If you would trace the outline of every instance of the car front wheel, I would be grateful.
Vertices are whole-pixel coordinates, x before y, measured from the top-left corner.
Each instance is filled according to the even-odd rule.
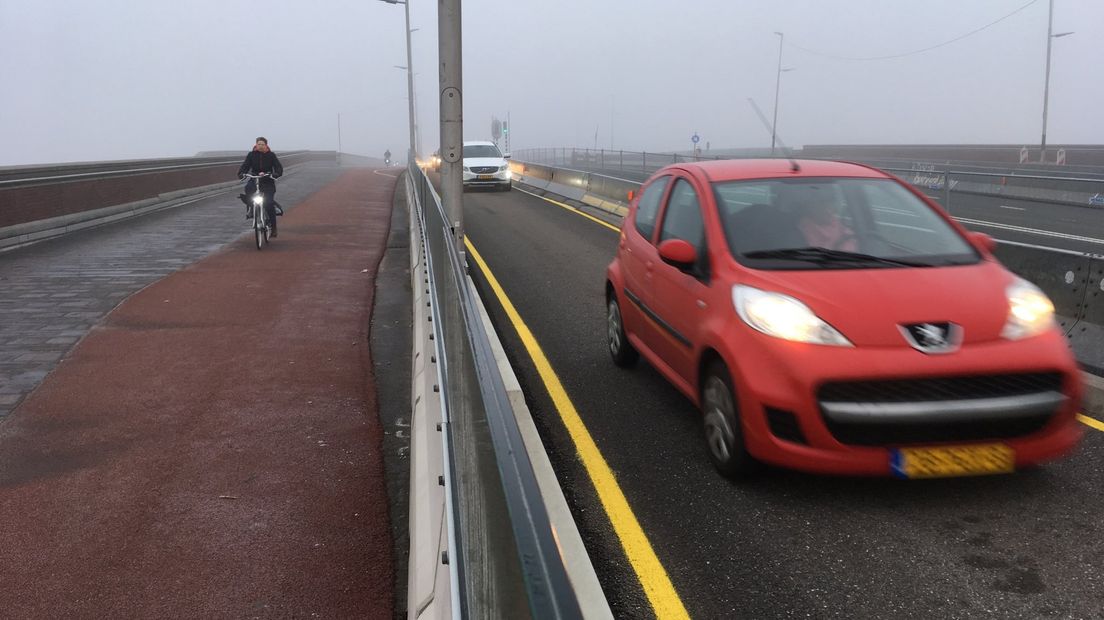
[[[701,403],[706,441],[710,456],[717,470],[723,475],[730,478],[740,477],[750,473],[757,469],[758,463],[746,449],[743,436],[737,402],[735,398],[729,371],[723,363],[715,362],[709,366],[702,384]]]

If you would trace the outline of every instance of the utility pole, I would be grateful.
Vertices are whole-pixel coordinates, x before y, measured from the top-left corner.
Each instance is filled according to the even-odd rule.
[[[1044,97],[1042,129],[1040,163],[1046,163],[1046,154],[1047,148],[1046,143],[1047,121],[1049,90],[1050,69],[1051,63],[1051,46],[1053,39],[1063,37],[1075,33],[1070,31],[1054,34],[1052,33],[1054,0],[1050,0],[1049,4],[1046,59],[1046,67],[1044,91]]]
[[[771,129],[772,134],[771,151],[772,158],[775,154],[776,134],[777,120],[780,86],[780,78],[782,70],[782,56],[784,35],[780,32],[774,32],[779,38],[779,48],[777,69],[776,78],[776,88],[773,119]]]
[[[337,129],[338,145],[337,154],[336,158],[339,166],[341,162],[342,145],[341,134],[341,115],[339,112],[337,115]]]
[[[463,217],[462,185],[463,181],[463,128],[461,0],[439,0],[438,8],[439,61],[441,161],[441,183],[443,207],[451,225],[457,249],[461,256],[465,256]]]

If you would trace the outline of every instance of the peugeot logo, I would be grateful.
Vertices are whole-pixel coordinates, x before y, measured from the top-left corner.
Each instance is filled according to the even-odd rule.
[[[954,323],[944,322],[942,323],[926,323],[912,324],[899,326],[900,330],[908,343],[914,348],[925,353],[947,353],[956,351],[962,339],[962,328]]]

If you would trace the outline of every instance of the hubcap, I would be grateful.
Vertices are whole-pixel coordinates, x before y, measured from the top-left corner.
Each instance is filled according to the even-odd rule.
[[[709,377],[704,392],[705,417],[704,421],[706,437],[709,448],[714,457],[721,463],[727,463],[731,457],[730,446],[734,443],[735,437],[729,420],[733,418],[733,407],[731,397],[724,383],[716,377]]]
[[[621,323],[618,306],[615,301],[610,301],[608,308],[608,337],[610,352],[617,356],[621,348]]]

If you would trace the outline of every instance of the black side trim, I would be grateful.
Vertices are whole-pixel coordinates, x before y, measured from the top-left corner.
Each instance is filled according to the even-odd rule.
[[[650,319],[666,331],[681,344],[688,348],[692,348],[692,343],[683,335],[677,331],[661,318],[653,311],[640,301],[640,299],[627,288],[624,289],[626,297],[646,315]]]

